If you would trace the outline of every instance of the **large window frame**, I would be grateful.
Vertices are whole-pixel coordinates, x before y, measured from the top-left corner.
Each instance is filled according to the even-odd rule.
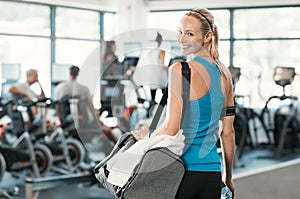
[[[268,98],[274,95],[278,96],[283,95],[283,87],[276,85],[273,79],[274,68],[278,66],[289,67],[295,67],[296,71],[299,75],[299,68],[297,70],[297,64],[295,60],[299,60],[294,57],[294,62],[292,61],[286,61],[287,58],[292,59],[293,57],[284,52],[291,50],[292,51],[295,46],[290,44],[295,43],[300,44],[300,35],[293,32],[292,36],[288,35],[282,35],[283,33],[279,31],[277,32],[273,31],[271,36],[267,34],[268,30],[262,32],[261,35],[250,34],[248,35],[236,34],[237,29],[237,24],[235,23],[237,19],[243,22],[242,15],[251,14],[252,20],[257,16],[259,12],[266,15],[267,11],[271,11],[278,16],[279,10],[296,9],[300,10],[300,6],[275,6],[273,7],[268,6],[264,7],[238,8],[231,9],[232,16],[231,20],[232,26],[230,42],[231,40],[231,66],[240,67],[242,74],[240,80],[236,85],[235,92],[238,95],[249,96],[250,101],[247,105],[254,108],[263,108]],[[299,87],[300,81],[299,76],[296,76],[291,85],[286,86],[285,93],[287,95],[295,95],[300,97]],[[268,23],[265,16],[258,25],[260,28],[270,29],[272,25],[281,28],[277,23]],[[274,100],[270,105],[271,108],[276,108],[283,102]],[[261,51],[262,47],[266,51],[258,53],[257,51]],[[286,47],[279,50],[280,46],[284,46]],[[280,60],[279,56],[286,57]],[[243,53],[242,51],[247,51],[247,53]],[[294,35],[299,35],[298,38]]]
[[[9,2],[2,0],[0,0],[0,3],[7,4],[8,6],[16,4],[24,6],[28,5],[29,7],[33,7],[36,5],[44,8],[48,8],[50,11],[48,20],[49,26],[50,31],[42,33],[30,33],[30,30],[26,32],[19,32],[21,31],[14,32],[10,32],[0,31],[0,36],[13,37],[45,39],[49,41],[50,44],[49,49],[49,57],[48,61],[44,65],[39,67],[46,67],[49,75],[51,76],[46,78],[45,83],[42,82],[42,86],[43,86],[47,96],[53,97],[53,89],[51,89],[52,81],[52,66],[56,64],[81,64],[79,63],[57,63],[57,49],[58,51],[57,41],[63,41],[70,42],[74,41],[76,43],[82,42],[83,43],[87,43],[87,46],[92,43],[97,44],[96,46],[101,46],[103,42],[104,38],[104,27],[105,21],[104,17],[105,13],[115,14],[115,12],[104,11],[91,9],[74,7],[68,6],[63,6],[53,5],[45,3],[29,2],[22,2],[15,0]],[[57,9],[65,9],[76,10],[79,12],[87,12],[85,13],[91,12],[95,13],[99,16],[99,20],[97,24],[98,34],[97,36],[90,38],[81,34],[81,36],[71,35],[72,36],[66,35],[62,35],[58,36],[56,33],[56,22],[55,24],[56,17],[56,13]],[[94,49],[90,49],[91,51]],[[101,56],[99,53],[99,57]]]

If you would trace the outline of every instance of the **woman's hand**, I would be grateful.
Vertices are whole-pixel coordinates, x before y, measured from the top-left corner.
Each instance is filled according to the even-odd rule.
[[[232,198],[233,199],[234,199],[234,197],[235,189],[234,184],[232,180],[228,181],[229,180],[221,180],[223,181],[223,185],[228,187],[231,192]]]
[[[149,128],[143,127],[142,129],[134,131],[131,131],[131,132],[134,136],[136,140],[141,140],[147,137],[147,136],[149,132]]]

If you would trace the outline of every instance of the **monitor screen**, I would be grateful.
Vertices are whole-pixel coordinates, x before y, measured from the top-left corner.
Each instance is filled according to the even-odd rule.
[[[102,101],[111,100],[116,100],[121,101],[123,98],[124,85],[115,84],[118,82],[112,81],[105,81],[105,84],[104,81],[101,85],[101,99]]]
[[[20,64],[16,64],[2,63],[2,79],[5,80],[9,80],[18,81],[20,78],[20,66],[21,66]]]
[[[105,87],[104,90],[104,96],[107,98],[119,97],[120,95],[120,88],[118,87]]]
[[[71,65],[69,64],[54,64],[52,67],[52,83],[58,83],[69,79],[70,73],[70,69]]]
[[[139,58],[140,57],[125,57],[123,63],[124,67],[127,68],[131,66],[137,66],[137,65]]]

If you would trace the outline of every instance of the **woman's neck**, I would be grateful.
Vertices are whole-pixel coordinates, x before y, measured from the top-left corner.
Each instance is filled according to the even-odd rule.
[[[193,53],[192,58],[197,57],[207,58],[205,59],[210,58],[212,57],[208,54],[194,54]]]
[[[210,58],[211,57],[209,51],[205,49],[201,48],[203,49],[199,51],[198,52],[193,54],[192,57],[199,56],[197,57]]]

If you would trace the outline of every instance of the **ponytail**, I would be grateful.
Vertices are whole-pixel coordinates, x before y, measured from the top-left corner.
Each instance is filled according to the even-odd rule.
[[[212,32],[213,34],[212,40],[209,47],[209,52],[211,56],[214,60],[218,60],[219,59],[218,44],[219,37],[218,32],[217,26],[215,25],[213,25],[214,27]]]
[[[212,32],[213,32],[213,34],[211,42],[209,48],[209,52],[212,58],[215,60],[216,64],[221,72],[225,77],[227,80],[230,76],[230,74],[229,74],[227,69],[226,71],[224,64],[222,64],[219,60],[218,44],[219,38],[218,29],[216,25],[214,24],[213,26],[214,28]]]

